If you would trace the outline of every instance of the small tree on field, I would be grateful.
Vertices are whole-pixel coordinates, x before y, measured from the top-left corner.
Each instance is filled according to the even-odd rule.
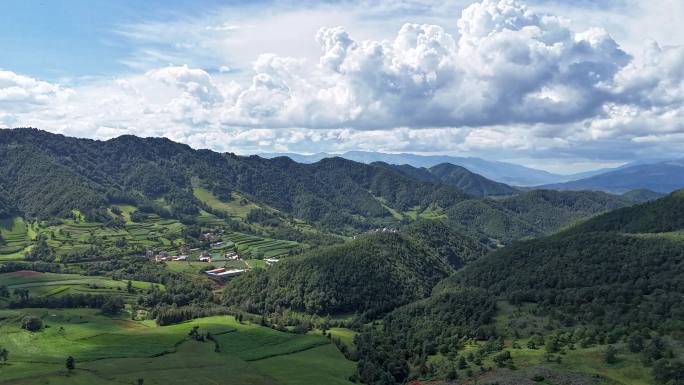
[[[609,345],[606,350],[605,353],[604,358],[605,362],[609,364],[613,364],[617,362],[617,350],[613,345]]]
[[[6,363],[9,358],[9,352],[7,349],[3,348],[1,348],[0,351],[0,361],[1,359],[3,363]]]
[[[75,359],[71,356],[69,356],[66,360],[66,364],[65,364],[68,371],[70,372],[75,369]]]
[[[43,321],[39,318],[34,316],[30,316],[25,318],[24,318],[22,322],[22,328],[31,332],[36,332],[42,329],[43,327]]]

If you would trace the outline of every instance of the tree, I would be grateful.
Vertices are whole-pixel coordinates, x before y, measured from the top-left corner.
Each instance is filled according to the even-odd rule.
[[[43,321],[39,318],[34,316],[30,316],[25,318],[24,318],[22,322],[22,328],[31,332],[36,332],[42,329],[43,327]]]
[[[6,363],[9,358],[9,351],[5,348],[1,348],[0,351],[0,360],[4,361],[2,362],[5,363]]]
[[[134,292],[134,290],[133,285],[131,280],[128,280],[127,283],[127,291],[130,293]]]
[[[122,297],[118,296],[111,296],[102,304],[101,309],[102,313],[108,315],[115,315],[119,313],[123,310],[124,306],[124,302]]]
[[[508,362],[512,360],[512,359],[511,355],[509,351],[503,351],[493,357],[493,361],[500,367],[501,367],[505,366]]]
[[[54,251],[48,244],[45,235],[39,235],[34,246],[26,257],[27,260],[49,262],[53,262],[55,259],[55,255]]]
[[[459,370],[463,370],[463,369],[467,368],[468,365],[465,358],[462,356],[460,356],[457,363],[458,367]]]
[[[5,298],[9,297],[10,293],[8,287],[5,285],[0,285],[0,298]]]
[[[605,362],[609,364],[613,364],[617,362],[617,350],[613,345],[609,345],[606,349],[605,353],[604,354],[604,358]]]
[[[643,337],[637,334],[632,334],[628,339],[628,347],[630,351],[631,352],[636,353],[642,351],[644,347],[644,344]]]
[[[75,369],[75,359],[71,356],[69,356],[66,360],[66,364],[65,364],[68,371],[70,372]]]

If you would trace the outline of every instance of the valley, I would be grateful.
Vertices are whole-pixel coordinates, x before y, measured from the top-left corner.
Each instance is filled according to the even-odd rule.
[[[428,169],[377,163],[363,164],[335,157],[304,165],[285,158],[264,159],[198,150],[168,140],[127,136],[107,141],[76,139],[32,129],[0,130],[0,353],[0,384],[146,384],[189,383],[301,385],[328,384],[604,384],[615,385],[676,384],[682,374],[682,275],[684,197],[680,191],[664,196],[641,189],[622,195],[588,191],[522,190],[493,181],[462,168],[442,164]]]

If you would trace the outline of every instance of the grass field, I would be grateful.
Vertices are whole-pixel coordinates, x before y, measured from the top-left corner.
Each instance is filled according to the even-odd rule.
[[[286,385],[351,384],[346,380],[353,373],[354,363],[347,361],[326,338],[316,335],[298,335],[280,332],[255,325],[237,323],[233,317],[222,316],[203,318],[176,325],[158,327],[145,322],[103,317],[94,310],[77,309],[73,310],[32,309],[0,311],[0,345],[10,350],[11,360],[0,368],[0,384],[133,384],[141,377],[145,384],[241,384]],[[19,328],[20,319],[27,314],[41,317],[49,327],[35,334]],[[196,325],[201,333],[211,332],[216,338],[219,348],[211,341],[199,342],[189,338],[187,333]],[[64,366],[65,358],[70,355],[76,359],[76,370],[68,374]]]

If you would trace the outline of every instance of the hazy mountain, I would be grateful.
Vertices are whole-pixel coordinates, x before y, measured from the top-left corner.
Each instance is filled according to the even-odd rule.
[[[678,189],[684,187],[684,160],[673,160],[649,164],[639,164],[621,168],[582,179],[563,183],[549,184],[540,187],[545,188],[563,190],[593,190],[617,193],[622,193],[633,190],[646,189],[661,193],[668,193]]]
[[[473,172],[495,181],[515,186],[533,186],[542,184],[559,183],[589,177],[607,170],[599,170],[570,175],[564,175],[556,174],[507,162],[493,161],[472,157],[436,156],[427,156],[405,153],[395,154],[359,151],[351,151],[340,154],[321,153],[306,155],[291,153],[267,153],[259,155],[268,158],[285,156],[299,163],[313,163],[325,158],[337,156],[364,163],[382,162],[399,165],[407,164],[416,167],[423,167],[428,168],[445,163],[461,166]]]

